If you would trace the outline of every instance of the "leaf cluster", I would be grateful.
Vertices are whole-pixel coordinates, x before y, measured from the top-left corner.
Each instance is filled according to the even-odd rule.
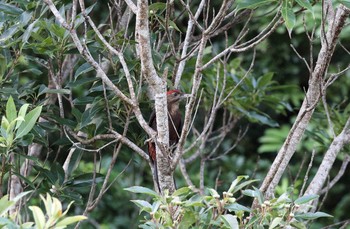
[[[231,184],[228,190],[222,193],[222,197],[215,189],[208,188],[206,194],[200,194],[190,187],[184,187],[177,190],[171,195],[166,194],[160,195],[146,187],[136,186],[124,189],[134,193],[144,194],[152,198],[153,203],[140,199],[131,201],[140,208],[140,213],[145,212],[146,214],[140,226],[142,228],[211,228],[209,227],[234,229],[243,228],[279,228],[289,226],[302,229],[306,228],[307,221],[323,217],[331,217],[330,215],[322,212],[308,213],[299,212],[300,205],[309,203],[319,197],[316,195],[311,195],[299,197],[294,200],[292,195],[289,190],[276,198],[268,200],[264,200],[263,194],[257,189],[245,189],[257,180],[243,180],[249,178],[246,176],[238,176]],[[240,193],[244,196],[255,198],[258,200],[258,206],[252,208],[241,204],[237,195]]]

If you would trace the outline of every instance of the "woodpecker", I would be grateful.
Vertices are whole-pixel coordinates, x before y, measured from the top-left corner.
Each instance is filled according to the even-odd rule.
[[[183,94],[179,90],[175,89],[176,90],[171,90],[167,92],[167,102],[168,116],[169,138],[169,145],[174,151],[176,145],[178,142],[181,134],[182,128],[182,116],[179,107],[180,100],[184,98]],[[159,184],[157,168],[156,147],[154,142],[150,141],[148,143],[148,152],[155,169],[156,181],[160,192]],[[150,127],[157,131],[156,114],[154,110],[150,117],[149,123]]]

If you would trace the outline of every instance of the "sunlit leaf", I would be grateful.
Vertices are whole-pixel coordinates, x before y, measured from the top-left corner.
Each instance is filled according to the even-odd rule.
[[[280,225],[280,224],[283,219],[282,217],[277,217],[273,219],[269,227],[269,229],[271,229],[275,228]]]
[[[32,212],[34,219],[36,228],[39,229],[43,229],[45,224],[45,216],[43,212],[39,207],[35,206],[30,206],[29,208]]]
[[[13,99],[12,96],[10,96],[6,104],[6,117],[9,123],[10,123],[15,120],[17,116],[17,112],[15,104]]]
[[[77,215],[79,216],[75,216],[67,217],[60,221],[56,224],[56,227],[65,226],[81,221],[87,219],[87,217],[82,215]]]
[[[3,216],[11,207],[12,206],[15,204],[15,201],[9,200],[9,199],[8,195],[4,195],[0,200],[0,216]]]
[[[147,194],[148,195],[156,197],[159,196],[156,192],[148,188],[147,188],[140,186],[131,186],[133,187],[125,188],[124,189],[124,190],[135,193]]]
[[[231,229],[237,229],[239,228],[237,218],[237,216],[234,216],[230,214],[224,214],[226,215],[222,215],[221,218],[223,221],[225,226]]]
[[[18,128],[16,134],[16,139],[18,139],[29,133],[31,129],[32,129],[40,115],[41,114],[42,106],[38,106],[27,114],[24,118],[24,120]]]
[[[16,129],[18,129],[18,128],[24,120],[24,118],[26,114],[27,110],[29,106],[29,104],[23,104],[20,109],[18,113],[18,118],[21,118],[17,120],[16,125]]]

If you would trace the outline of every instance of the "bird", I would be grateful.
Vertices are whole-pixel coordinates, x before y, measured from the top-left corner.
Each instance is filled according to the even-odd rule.
[[[183,94],[179,89],[175,89],[167,91],[167,103],[168,117],[169,139],[169,145],[173,152],[176,148],[176,144],[178,143],[182,130],[182,116],[179,107],[180,100],[184,98]],[[158,186],[159,192],[161,192],[159,185],[157,166],[157,156],[155,143],[152,141],[148,141],[148,153],[152,162],[154,166],[155,170],[156,181]],[[153,130],[157,131],[156,113],[157,112],[153,111],[150,117],[149,121],[149,125]]]

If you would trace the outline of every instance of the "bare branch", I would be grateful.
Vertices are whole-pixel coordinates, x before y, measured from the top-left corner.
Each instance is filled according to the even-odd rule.
[[[137,7],[132,0],[124,0],[127,4],[130,9],[131,9],[134,14],[137,14]]]
[[[350,156],[348,155],[346,155],[341,166],[340,171],[339,169],[338,173],[333,179],[326,187],[321,190],[319,194],[322,195],[329,191],[340,179],[344,174],[346,170],[347,166],[350,161]]]
[[[304,195],[315,194],[319,194],[321,191],[326,179],[329,174],[329,173],[338,154],[345,144],[348,144],[350,141],[350,117],[349,117],[342,131],[333,141],[328,149],[316,174],[311,182],[308,187]],[[309,206],[303,206],[301,210],[306,211],[309,209]]]

